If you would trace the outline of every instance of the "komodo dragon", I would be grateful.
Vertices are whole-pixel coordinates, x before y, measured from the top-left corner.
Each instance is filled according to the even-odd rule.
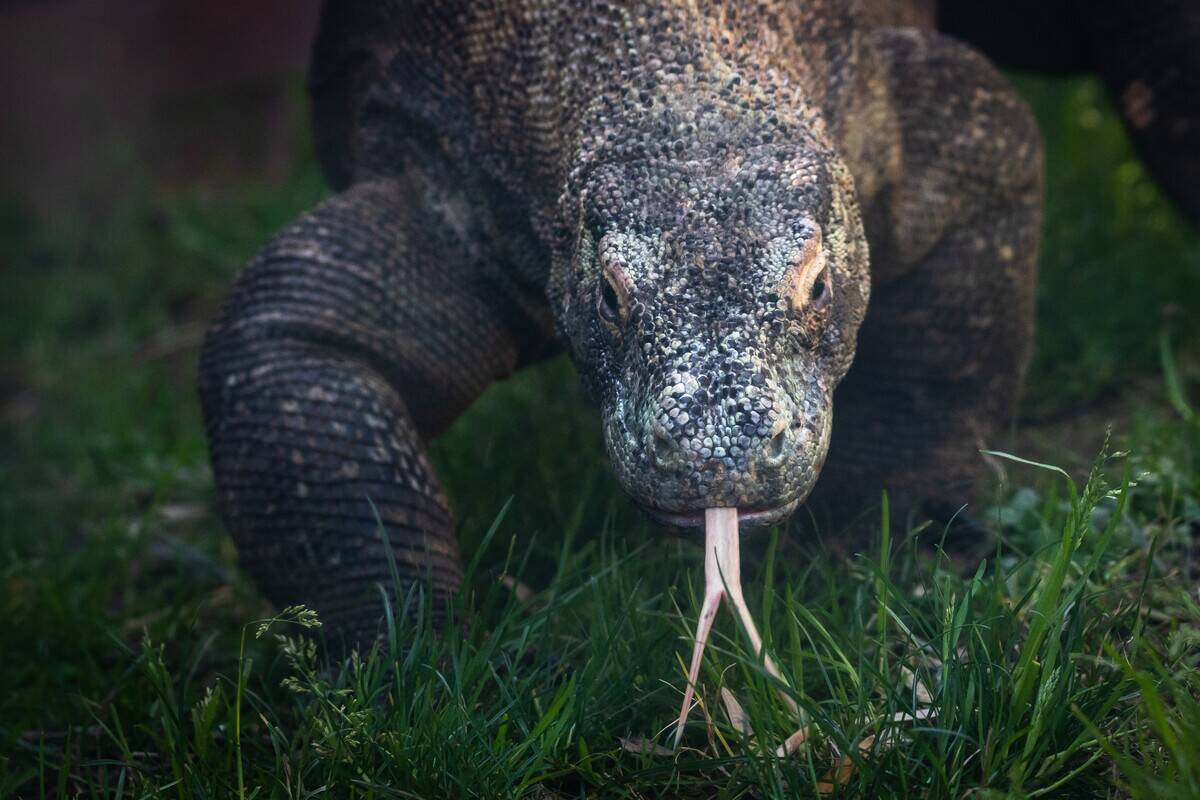
[[[447,503],[425,448],[494,381],[566,347],[599,410],[607,449],[621,485],[652,515],[672,525],[698,525],[709,507],[738,507],[744,523],[778,524],[811,494],[833,506],[875,501],[885,486],[904,507],[966,498],[980,461],[977,451],[1011,416],[1031,347],[1041,191],[1040,139],[1030,112],[994,67],[969,47],[925,27],[888,27],[925,20],[928,3],[833,0],[451,0],[347,0],[326,5],[311,74],[316,139],[322,164],[338,193],[276,235],[242,273],[205,341],[200,386],[220,506],[247,568],[270,600],[313,606],[334,635],[352,643],[375,635],[381,611],[377,584],[392,585],[375,514],[381,519],[405,581],[429,580],[438,604],[460,583],[462,573]]]

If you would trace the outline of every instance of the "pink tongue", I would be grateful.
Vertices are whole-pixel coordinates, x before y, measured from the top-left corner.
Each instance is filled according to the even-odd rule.
[[[678,748],[690,709],[703,654],[713,622],[722,599],[726,594],[742,622],[756,654],[762,652],[762,641],[743,597],[740,576],[738,513],[736,508],[708,508],[705,513],[705,589],[700,616],[696,627],[695,642],[683,701],[676,728],[675,744]],[[782,681],[782,676],[768,654],[764,660],[764,665],[769,674]],[[796,707],[794,701],[785,693],[784,698],[794,711]]]

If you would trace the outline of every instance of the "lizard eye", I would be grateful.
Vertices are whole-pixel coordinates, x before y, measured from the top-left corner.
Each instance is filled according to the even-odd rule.
[[[619,265],[602,258],[602,269],[600,285],[597,300],[597,312],[602,322],[614,334],[618,333],[630,316],[630,299],[631,293],[628,279]]]
[[[599,311],[600,315],[605,321],[615,325],[619,323],[620,311],[620,302],[616,291],[608,275],[605,275],[603,283],[599,305]]]
[[[818,275],[813,284],[810,293],[808,307],[816,309],[823,308],[829,304],[832,294],[829,287],[829,278],[828,271],[826,268]]]
[[[793,264],[785,280],[784,289],[788,304],[792,311],[798,313],[802,311],[819,310],[830,304],[832,296],[831,276],[821,244],[819,228],[817,233],[809,238]]]

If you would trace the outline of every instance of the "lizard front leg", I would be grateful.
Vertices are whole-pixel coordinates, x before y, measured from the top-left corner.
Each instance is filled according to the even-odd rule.
[[[461,567],[446,500],[428,460],[425,442],[457,416],[493,381],[509,374],[519,362],[520,341],[497,293],[480,275],[478,249],[463,239],[442,203],[426,203],[421,182],[400,179],[360,184],[316,207],[274,238],[242,273],[208,336],[201,359],[201,393],[220,508],[239,548],[241,561],[269,599],[280,605],[306,603],[320,614],[329,636],[354,644],[375,636],[383,611],[379,585],[391,595],[393,582],[378,525],[382,522],[404,584],[428,580],[437,610],[461,581]]]
[[[896,171],[882,189],[865,203],[865,221],[871,248],[873,286],[871,302],[859,335],[856,360],[837,392],[830,456],[814,495],[839,509],[862,509],[888,488],[900,516],[912,511],[944,519],[972,497],[972,487],[984,464],[978,449],[993,443],[1012,417],[1032,345],[1041,202],[1040,141],[1030,112],[1003,79],[976,52],[934,33],[880,30],[873,35],[877,54],[884,59],[900,140]]]

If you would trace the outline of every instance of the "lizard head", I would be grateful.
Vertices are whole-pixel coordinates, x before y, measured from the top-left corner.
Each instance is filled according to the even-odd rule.
[[[706,507],[737,506],[745,523],[771,524],[782,521],[805,499],[820,472],[830,440],[833,390],[849,368],[868,293],[867,248],[849,174],[833,152],[810,147],[770,144],[698,158],[645,158],[601,164],[591,170],[579,193],[578,218],[566,281],[557,306],[559,321],[587,389],[600,406],[606,447],[620,482],[639,504],[659,519],[678,526],[701,526]]]

